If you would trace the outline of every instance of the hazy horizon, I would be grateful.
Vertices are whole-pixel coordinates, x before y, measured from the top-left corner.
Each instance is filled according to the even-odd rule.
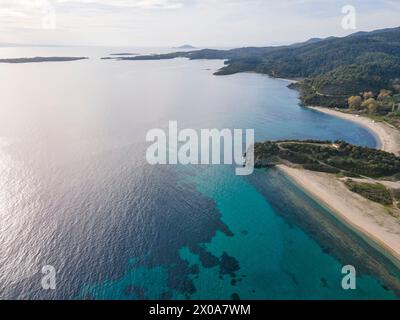
[[[345,36],[358,31],[366,31],[399,26],[398,15],[400,3],[392,0],[339,0],[334,3],[318,0],[283,0],[278,2],[265,0],[116,0],[0,0],[0,43],[32,45],[90,46],[149,47],[170,47],[188,44],[198,47],[233,47],[282,45],[300,42],[316,37]],[[355,6],[357,22],[355,29],[345,29],[340,25],[345,14],[341,11],[345,5]]]
[[[126,44],[125,45],[99,44],[83,45],[71,44],[60,44],[40,43],[36,44],[22,43],[8,43],[0,42],[0,47],[112,47],[119,48],[123,47],[130,48],[145,48],[143,47],[152,48],[174,48],[179,49],[180,46],[188,45],[193,46],[193,49],[210,48],[214,48],[227,49],[243,47],[252,47],[244,44],[241,46],[215,46],[211,45],[209,46],[205,45],[199,46],[194,45],[190,42],[184,43],[177,45],[148,45],[144,46],[136,45],[138,46]],[[322,39],[332,37],[328,35],[321,37],[311,37],[303,40],[290,42],[286,43],[278,43],[261,46],[253,46],[256,47],[262,47],[275,46],[290,45],[298,43],[305,42],[312,39],[320,38]],[[400,24],[399,26],[391,26],[383,28],[367,30],[358,30],[342,36],[332,36],[339,38],[348,36],[355,33],[362,32],[367,32],[384,29],[396,28],[400,28]]]

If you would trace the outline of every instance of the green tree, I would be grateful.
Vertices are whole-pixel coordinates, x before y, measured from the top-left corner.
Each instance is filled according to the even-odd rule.
[[[359,110],[361,108],[362,102],[363,102],[361,97],[359,96],[351,96],[348,100],[349,108],[355,110]]]
[[[388,99],[388,97],[389,99],[392,93],[390,90],[382,89],[379,94],[378,96],[378,100],[380,101],[384,101]]]
[[[365,92],[363,93],[363,97],[366,101],[367,100],[374,97],[374,93],[371,91],[367,92]]]
[[[362,103],[362,108],[367,109],[370,114],[375,114],[379,109],[379,105],[377,101],[373,98],[370,98],[366,100]]]

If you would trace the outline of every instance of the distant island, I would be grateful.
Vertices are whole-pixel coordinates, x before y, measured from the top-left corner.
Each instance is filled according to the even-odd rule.
[[[110,56],[136,56],[139,54],[135,53],[114,53],[110,54]]]
[[[125,57],[129,57],[138,56],[138,54],[136,53],[112,53],[108,55],[110,56],[104,57],[102,57],[101,60],[121,60],[121,58]]]
[[[14,64],[21,63],[28,63],[49,62],[59,62],[74,61],[88,59],[87,57],[35,57],[31,58],[18,58],[4,59],[0,59],[0,63],[10,63]]]
[[[184,45],[176,47],[173,48],[177,49],[195,49],[197,48],[189,44],[184,44]]]

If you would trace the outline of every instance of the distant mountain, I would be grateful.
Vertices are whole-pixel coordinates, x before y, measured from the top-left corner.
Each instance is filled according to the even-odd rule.
[[[195,49],[197,48],[193,46],[188,44],[184,44],[186,45],[183,45],[175,48],[180,49]]]
[[[308,44],[315,43],[325,40],[322,38],[312,38],[304,42],[295,43],[290,46],[292,47],[297,47],[302,46]]]
[[[348,36],[348,37],[359,36],[368,36],[382,34],[389,32],[398,31],[400,31],[400,27],[395,27],[397,28],[388,28],[380,29],[372,31],[366,32],[367,31],[362,31],[354,33]]]
[[[171,59],[177,57],[186,57],[190,59],[226,59],[225,66],[215,74],[224,75],[250,71],[267,74],[274,77],[288,78],[302,80],[298,86],[302,92],[302,99],[304,103],[314,105],[325,105],[341,107],[345,106],[349,95],[358,94],[363,91],[372,91],[376,92],[383,88],[389,89],[395,79],[400,79],[400,27],[366,32],[359,32],[342,38],[332,37],[324,39],[314,38],[302,43],[287,46],[271,47],[252,47],[227,50],[217,50],[209,49],[149,56],[129,57],[122,60],[148,60]]]

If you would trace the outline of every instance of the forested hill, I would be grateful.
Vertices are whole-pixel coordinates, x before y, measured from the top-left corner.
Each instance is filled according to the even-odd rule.
[[[309,41],[288,46],[258,48],[252,47],[227,50],[214,50],[210,49],[149,56],[123,57],[122,60],[149,60],[170,59],[178,57],[186,57],[190,59],[226,59],[226,66],[215,74],[219,75],[233,74],[238,72],[253,71],[278,77],[302,80],[299,85],[302,90],[302,98],[305,103],[315,105],[324,105],[344,107],[347,103],[347,98],[351,95],[357,95],[361,92],[370,91],[377,92],[384,88],[390,89],[396,80],[400,78],[400,27],[369,32],[359,32],[343,38],[330,37],[325,39],[310,39]]]

